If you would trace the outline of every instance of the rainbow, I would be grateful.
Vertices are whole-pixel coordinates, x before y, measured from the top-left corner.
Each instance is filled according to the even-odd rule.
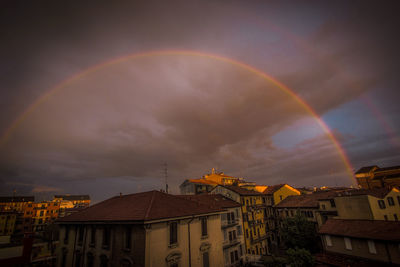
[[[337,150],[346,168],[347,173],[351,179],[353,184],[356,184],[351,163],[342,147],[328,126],[308,104],[299,96],[295,94],[292,90],[282,83],[271,76],[245,63],[229,58],[213,54],[195,51],[175,50],[161,50],[159,51],[155,51],[131,54],[95,65],[79,73],[74,75],[58,84],[52,88],[40,97],[18,116],[14,122],[5,130],[0,139],[0,148],[6,143],[13,133],[18,127],[34,110],[48,99],[66,86],[83,77],[106,67],[130,60],[147,57],[166,56],[174,55],[198,57],[208,58],[228,63],[246,70],[259,76],[270,82],[290,97],[302,107],[308,113],[314,118],[332,142]]]

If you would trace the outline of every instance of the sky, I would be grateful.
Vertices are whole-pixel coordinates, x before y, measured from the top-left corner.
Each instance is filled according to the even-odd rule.
[[[179,186],[185,179],[198,178],[214,169],[265,185],[288,183],[294,186],[349,186],[355,183],[348,170],[353,172],[364,166],[375,165],[386,167],[400,164],[400,100],[398,12],[395,1],[299,1],[206,1],[101,1],[72,3],[68,1],[5,1],[0,12],[2,39],[0,50],[0,171],[0,195],[34,195],[39,199],[51,198],[55,194],[90,194],[94,202],[116,195],[165,188],[165,163],[168,171],[167,182],[172,193],[179,193]],[[343,154],[349,159],[347,166]]]

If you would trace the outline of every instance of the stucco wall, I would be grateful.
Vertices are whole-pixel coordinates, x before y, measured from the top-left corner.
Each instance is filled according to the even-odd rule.
[[[180,220],[178,224],[178,241],[176,246],[169,246],[169,223],[165,222],[157,223],[151,225],[151,228],[147,229],[146,242],[146,267],[168,266],[166,260],[167,256],[175,253],[180,255],[179,266],[189,266],[189,252],[188,227],[189,219]],[[224,266],[222,246],[223,240],[221,229],[220,215],[207,216],[207,226],[208,234],[206,238],[201,236],[201,221],[198,216],[190,222],[190,230],[191,264],[192,267],[203,266],[202,252],[200,251],[200,247],[204,244],[208,243],[210,246],[208,251],[209,253],[209,260],[210,266]]]

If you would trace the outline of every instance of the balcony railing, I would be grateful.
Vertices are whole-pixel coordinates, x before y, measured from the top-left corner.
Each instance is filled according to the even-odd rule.
[[[233,219],[235,220],[225,220],[221,222],[221,227],[222,229],[235,226],[238,225],[239,221],[238,219]]]
[[[237,245],[240,244],[240,239],[236,238],[230,240],[228,239],[223,242],[223,249],[226,249]]]

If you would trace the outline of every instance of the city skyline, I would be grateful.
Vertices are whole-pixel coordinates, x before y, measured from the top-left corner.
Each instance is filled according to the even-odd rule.
[[[295,4],[270,2],[198,2],[194,1],[157,4],[133,2],[116,4],[98,3],[94,6],[83,3],[79,8],[69,3],[28,3],[22,7],[10,2],[2,11],[2,26],[5,38],[1,51],[2,89],[0,93],[2,112],[0,119],[0,169],[1,195],[11,195],[14,189],[20,194],[90,194],[95,202],[116,195],[164,188],[164,164],[168,163],[168,182],[173,193],[186,178],[199,178],[214,167],[228,174],[266,185],[285,183],[295,186],[352,185],[349,172],[368,165],[388,166],[400,164],[399,114],[398,41],[397,31],[398,20],[390,1],[385,6],[370,2],[337,3],[299,2]]]

